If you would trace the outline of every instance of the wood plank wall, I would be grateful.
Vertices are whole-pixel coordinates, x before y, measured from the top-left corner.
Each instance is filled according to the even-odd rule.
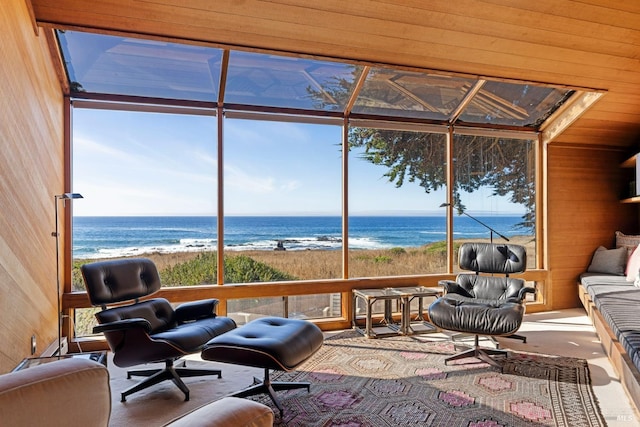
[[[551,144],[548,149],[548,190],[547,201],[548,223],[548,255],[550,276],[547,306],[550,309],[560,309],[580,306],[576,290],[576,284],[579,274],[587,269],[594,250],[601,245],[612,249],[615,243],[614,234],[618,230],[628,233],[636,233],[638,229],[638,205],[620,203],[619,199],[624,191],[629,170],[621,170],[620,165],[626,156],[626,152],[610,149],[584,148],[559,144]]]
[[[39,353],[56,340],[57,308],[55,294],[55,239],[50,235],[54,228],[54,193],[62,190],[63,150],[62,141],[63,129],[62,110],[63,100],[44,35],[37,36],[25,0],[6,0],[0,8],[0,25],[3,29],[3,37],[0,43],[0,207],[0,340],[0,374],[9,371],[25,357],[31,355],[31,335],[35,334]]]

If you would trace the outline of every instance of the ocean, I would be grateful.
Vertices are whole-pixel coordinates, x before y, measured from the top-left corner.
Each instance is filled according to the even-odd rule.
[[[73,257],[80,259],[89,259],[139,255],[151,252],[169,253],[217,249],[216,217],[195,216],[191,217],[136,216],[132,217],[73,217]],[[341,249],[341,218],[336,216],[234,216],[225,218],[224,246],[228,250],[273,250],[279,241],[289,250],[326,249]],[[396,247],[417,247],[433,242],[445,240],[445,216],[354,216],[349,218],[349,247],[353,249],[380,249]],[[479,220],[506,236],[529,234],[532,232],[515,226],[523,220],[521,216],[477,216]],[[454,216],[455,238],[490,238],[489,230],[467,216]]]

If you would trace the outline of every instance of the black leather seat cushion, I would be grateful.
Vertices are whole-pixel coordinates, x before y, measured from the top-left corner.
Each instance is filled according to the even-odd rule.
[[[238,328],[214,338],[205,344],[201,357],[206,360],[271,369],[290,371],[313,355],[323,345],[323,332],[314,324],[304,320],[273,317],[259,318]]]
[[[236,324],[231,318],[213,315],[211,310],[208,317],[182,323],[176,317],[176,313],[166,299],[157,298],[132,305],[119,307],[95,313],[100,324],[115,322],[129,319],[144,320],[148,323],[147,332],[154,341],[165,341],[181,350],[175,354],[199,352],[206,342],[212,338],[235,328]],[[213,308],[212,304],[208,300],[198,301],[201,306]]]
[[[152,335],[153,340],[165,340],[178,346],[189,353],[194,353],[200,351],[211,337],[219,336],[236,328],[235,322],[230,318],[222,316],[217,317],[202,319],[192,322],[179,325],[167,331],[157,333]]]
[[[441,328],[465,333],[485,335],[510,335],[514,333],[520,328],[525,309],[523,304],[513,302],[481,300],[457,296],[451,297],[447,296],[438,299],[429,306],[429,315],[431,322]]]

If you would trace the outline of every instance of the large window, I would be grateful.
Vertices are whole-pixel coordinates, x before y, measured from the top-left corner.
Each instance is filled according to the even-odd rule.
[[[536,268],[536,186],[536,139],[519,139],[496,136],[455,134],[453,142],[454,150],[454,235],[456,243],[470,240],[479,241],[509,242],[526,246],[528,268]]]
[[[153,259],[158,266],[165,285],[189,285],[210,282],[214,265],[207,260],[207,273],[194,279],[180,272],[177,266],[215,250],[217,235],[215,216],[217,207],[216,174],[216,121],[214,117],[76,108],[74,112],[73,145],[73,187],[85,197],[74,205],[73,238],[73,257],[76,265],[93,260],[144,255]],[[82,288],[82,281],[76,273],[73,288]]]
[[[438,128],[402,125],[364,126],[361,120],[347,130],[348,158],[343,159],[343,128],[338,125],[299,123],[287,121],[223,118],[223,139],[218,142],[217,117],[211,116],[77,108],[74,112],[73,147],[73,189],[85,197],[74,204],[73,254],[75,267],[90,260],[136,256],[147,256],[157,263],[164,286],[218,285],[219,247],[224,261],[224,284],[315,281],[348,278],[401,276],[448,273],[448,240],[454,240],[454,249],[466,240],[507,240],[527,246],[530,269],[536,265],[536,187],[536,140],[496,134],[454,134],[453,141]],[[227,314],[241,324],[264,315],[309,318],[337,317],[344,313],[341,292],[227,300]],[[76,323],[80,331],[90,332],[91,311],[77,310]],[[218,167],[223,175],[222,228],[218,229]],[[447,236],[446,210],[441,206],[452,199],[453,233]],[[83,282],[75,269],[74,289],[81,290]],[[342,230],[344,212],[348,213],[348,230]],[[447,163],[449,143],[453,147],[452,164]],[[452,189],[447,186],[450,175],[454,177]],[[342,250],[349,247],[346,261]],[[343,177],[345,163],[349,174]]]
[[[225,283],[236,283],[331,279],[341,278],[342,231],[341,226],[341,127],[283,122],[227,119],[224,126],[224,212]],[[340,294],[311,295],[233,300],[228,302],[228,312],[239,325],[264,315],[306,318],[333,317],[341,313]]]
[[[349,277],[372,277],[439,273],[446,272],[446,224],[444,214],[438,207],[446,198],[446,134],[434,133],[358,127],[350,129],[349,186]]]

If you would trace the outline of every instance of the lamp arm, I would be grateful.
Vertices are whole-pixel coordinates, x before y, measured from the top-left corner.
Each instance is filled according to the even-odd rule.
[[[463,214],[482,225],[488,229],[492,232],[495,233],[502,238],[507,241],[509,241],[509,239],[505,236],[488,225],[476,218],[472,216],[465,212],[462,212]]]

